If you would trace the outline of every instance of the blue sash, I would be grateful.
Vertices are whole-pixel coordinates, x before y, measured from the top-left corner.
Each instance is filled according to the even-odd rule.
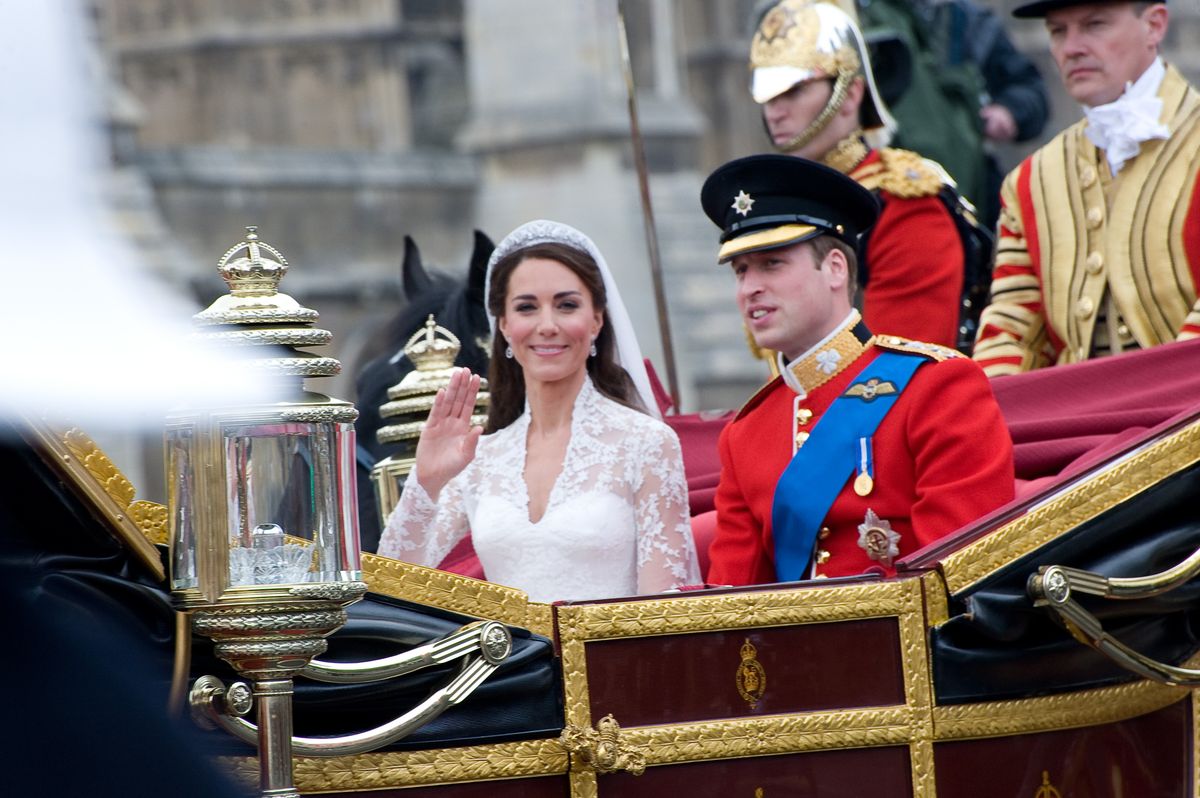
[[[793,581],[802,579],[813,553],[818,529],[847,481],[847,474],[858,460],[859,440],[870,438],[890,410],[918,367],[929,360],[923,355],[884,351],[868,363],[851,382],[849,390],[835,399],[813,428],[810,437],[796,453],[778,480],[773,498],[772,519],[777,581]],[[861,384],[873,378],[883,391],[861,390]],[[886,390],[885,383],[890,383],[894,390]]]

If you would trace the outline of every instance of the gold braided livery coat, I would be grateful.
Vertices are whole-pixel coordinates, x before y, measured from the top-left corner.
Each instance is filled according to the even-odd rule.
[[[974,355],[989,377],[1082,360],[1094,353],[1153,345],[1200,336],[1197,290],[1200,275],[1200,96],[1173,67],[1168,66],[1158,94],[1164,100],[1161,120],[1170,129],[1170,138],[1142,143],[1140,152],[1112,177],[1104,154],[1085,137],[1086,119],[1071,126],[1023,162],[1004,180],[991,304],[984,310]]]

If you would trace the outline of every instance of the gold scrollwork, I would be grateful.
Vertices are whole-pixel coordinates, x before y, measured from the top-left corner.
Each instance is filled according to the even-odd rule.
[[[1048,771],[1042,771],[1042,784],[1034,794],[1034,798],[1062,798],[1061,792],[1052,785],[1049,779]]]
[[[756,708],[758,703],[765,695],[766,683],[766,677],[765,670],[756,657],[757,650],[747,637],[740,650],[741,660],[736,672],[735,681],[739,695],[746,701],[752,710]]]
[[[1077,486],[1064,490],[1022,516],[947,557],[942,564],[948,588],[953,595],[985,578],[998,569],[1048,543],[1078,526],[1200,460],[1200,421],[1155,443],[1131,457],[1107,468]]]
[[[1186,697],[1188,691],[1143,680],[1132,683],[1062,694],[1004,701],[933,707],[933,721],[936,741],[998,737],[1119,722],[1167,707]],[[1187,664],[1200,660],[1200,656],[1193,656]]]
[[[295,757],[294,764],[296,786],[304,793],[376,790],[411,786],[547,776],[560,776],[567,772],[568,758],[555,738],[457,748],[380,752],[336,757]],[[225,766],[248,785],[257,785],[258,763],[255,757],[221,757]]]
[[[165,505],[143,500],[138,500],[131,503],[128,508],[129,517],[142,531],[151,543],[161,545],[167,545],[169,537],[168,524],[168,511]]]
[[[64,430],[37,419],[26,418],[23,434],[60,476],[75,486],[108,523],[111,532],[160,580],[166,579],[166,573],[148,530],[142,523],[144,517],[152,517],[156,522],[160,516],[152,503],[134,501],[135,491],[133,485],[92,439],[78,427]],[[165,531],[165,507],[161,516]]]
[[[598,722],[595,730],[588,727],[568,724],[559,738],[564,749],[600,775],[623,770],[637,776],[644,772],[646,765],[646,756],[622,740],[618,723],[610,713]]]
[[[524,591],[452,573],[415,565],[365,552],[362,557],[364,580],[374,592],[479,618],[495,620],[547,636],[553,635],[553,622],[550,605],[531,602]]]

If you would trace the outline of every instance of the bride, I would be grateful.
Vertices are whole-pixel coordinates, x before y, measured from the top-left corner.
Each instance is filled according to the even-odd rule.
[[[382,535],[378,553],[419,564],[436,565],[469,531],[488,580],[523,589],[535,601],[574,600],[653,593],[701,581],[690,527],[686,486],[679,442],[673,430],[648,413],[655,406],[631,324],[604,259],[590,239],[576,229],[556,222],[534,221],[517,228],[498,245],[488,265],[486,297],[493,334],[489,377],[491,400],[486,431],[469,423],[480,378],[460,368],[437,396],[416,452],[416,465]]]

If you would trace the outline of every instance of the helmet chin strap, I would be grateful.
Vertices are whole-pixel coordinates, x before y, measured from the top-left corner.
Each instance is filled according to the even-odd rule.
[[[781,145],[776,145],[777,150],[784,153],[792,153],[808,144],[821,132],[826,128],[845,101],[851,84],[857,75],[845,72],[840,72],[835,81],[830,98],[823,109],[804,131]]]

